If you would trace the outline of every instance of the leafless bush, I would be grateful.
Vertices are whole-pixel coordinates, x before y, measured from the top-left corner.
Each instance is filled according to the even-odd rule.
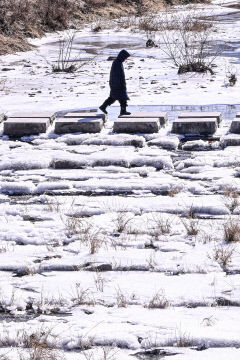
[[[60,202],[58,199],[59,198],[54,197],[50,197],[46,196],[45,201],[45,205],[44,209],[45,211],[54,212],[60,212],[61,203]]]
[[[236,208],[240,205],[239,197],[239,193],[233,188],[229,187],[225,187],[223,191],[223,199],[224,205],[228,208],[231,213],[233,213]]]
[[[187,232],[187,235],[190,236],[196,236],[199,232],[200,228],[200,224],[199,219],[194,219],[187,217],[189,218],[181,218],[181,221],[183,225]]]
[[[117,291],[116,298],[117,302],[117,306],[119,307],[123,307],[126,308],[127,306],[127,300],[125,296],[120,288],[118,288]]]
[[[66,233],[67,237],[72,237],[72,236],[80,234],[85,228],[85,223],[83,218],[82,217],[72,216],[68,216],[64,222],[65,226]]]
[[[146,258],[146,261],[150,269],[154,269],[158,264],[156,260],[156,255],[154,251],[153,254],[152,252],[147,260]]]
[[[167,308],[170,304],[165,295],[163,291],[160,291],[153,295],[152,299],[151,299],[146,307],[150,309],[163,309]]]
[[[77,32],[69,30],[66,34],[64,38],[59,41],[59,47],[58,58],[57,63],[52,65],[52,71],[55,72],[63,72],[70,73],[74,72],[78,70],[86,64],[89,60],[87,61],[88,60],[83,61],[81,58],[81,53],[79,50],[74,56],[74,48],[73,43]]]
[[[195,11],[179,14],[173,11],[166,11],[161,20],[162,25],[161,30],[162,39],[164,44],[162,48],[163,50],[170,58],[178,68],[178,73],[180,74],[186,72],[204,72],[208,71],[213,75],[212,64],[216,56],[210,56],[209,44],[213,31],[213,22],[209,20],[204,22],[200,17],[199,10],[195,10]]]
[[[131,215],[127,209],[120,209],[116,212],[116,216],[114,220],[114,223],[116,227],[116,232],[121,233],[127,230],[129,223],[134,217],[135,216]]]
[[[152,224],[150,230],[151,235],[157,240],[160,235],[169,234],[171,231],[171,222],[170,218],[164,218],[160,215],[154,215],[151,221]]]
[[[115,356],[119,350],[114,348],[115,347],[106,346],[102,346],[100,349],[100,354],[98,353],[100,355],[100,359],[98,355],[95,356],[94,351],[83,352],[83,354],[86,360],[95,360],[99,359],[104,360],[115,360],[116,358]]]
[[[90,222],[86,221],[83,217],[69,216],[64,220],[66,235],[70,238],[74,238],[75,240],[79,240],[80,244],[83,245],[89,246],[89,250],[90,254],[95,254],[101,247],[106,242],[105,235],[102,230],[96,227]]]
[[[90,223],[87,223],[82,234],[80,235],[79,239],[81,243],[85,243],[88,247],[89,245],[89,250],[90,254],[95,254],[101,247],[106,242],[105,237],[105,235],[102,230],[95,227]]]
[[[97,271],[94,277],[94,280],[96,288],[98,291],[103,292],[104,290],[105,284],[110,280],[108,280],[105,278],[103,276],[100,272]]]
[[[75,285],[75,289],[73,290],[73,294],[72,301],[77,305],[95,305],[95,301],[93,297],[93,296],[88,288],[86,289],[82,288],[80,283],[76,283]]]
[[[231,218],[224,222],[223,225],[224,235],[224,239],[226,243],[239,242],[240,240],[240,224],[238,219],[236,220],[235,220]]]
[[[179,347],[189,347],[193,346],[193,340],[189,334],[185,333],[180,333],[180,334],[176,336],[176,346]]]
[[[51,329],[47,329],[42,327],[42,328],[35,332],[30,334],[24,330],[20,336],[21,341],[23,346],[26,350],[19,353],[19,359],[22,360],[61,360],[65,359],[64,355],[57,349],[56,336],[53,334]]]
[[[138,26],[140,30],[142,30],[147,34],[147,38],[149,38],[152,34],[152,33],[156,32],[160,30],[160,25],[159,20],[158,18],[153,16],[153,14],[149,12],[145,15],[139,18]]]
[[[224,267],[224,269],[229,266],[232,260],[232,257],[235,251],[235,250],[233,247],[229,247],[225,245],[215,249],[214,252],[214,260],[216,260],[223,269]]]

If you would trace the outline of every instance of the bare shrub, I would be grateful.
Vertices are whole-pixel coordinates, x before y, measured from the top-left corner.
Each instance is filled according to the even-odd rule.
[[[119,350],[114,348],[115,347],[107,346],[103,346],[101,347],[100,348],[100,354],[98,353],[100,355],[100,359],[98,356],[95,357],[94,351],[83,352],[83,354],[86,360],[95,360],[99,359],[104,360],[114,360],[116,359],[115,355],[117,354]]]
[[[149,267],[150,270],[151,268],[151,270],[155,268],[158,264],[156,260],[156,255],[154,251],[153,254],[152,252],[147,260],[146,258],[146,261]]]
[[[127,306],[127,300],[125,296],[120,288],[118,288],[117,291],[116,298],[117,302],[117,306],[119,307],[123,307],[126,308]]]
[[[189,334],[185,333],[180,333],[176,338],[176,346],[179,347],[189,347],[193,346],[193,340]]]
[[[47,329],[43,327],[36,332],[28,334],[25,330],[21,335],[21,339],[23,346],[26,350],[18,355],[21,360],[60,360],[64,360],[65,358],[63,354],[57,349],[56,336],[54,336],[51,329]]]
[[[178,68],[178,73],[180,74],[186,72],[204,72],[208,71],[213,75],[212,64],[216,56],[210,56],[209,43],[214,29],[213,26],[213,22],[209,20],[205,21],[202,20],[198,10],[193,11],[181,14],[170,10],[171,11],[166,11],[161,20],[162,27],[161,28],[161,34],[164,45],[163,50]]]
[[[188,236],[196,236],[199,232],[200,228],[200,224],[199,219],[193,219],[188,217],[188,218],[183,219],[182,217],[181,220],[181,221],[186,231]]]
[[[169,234],[171,231],[171,222],[170,218],[164,218],[160,215],[158,214],[153,216],[150,223],[154,224],[150,226],[150,232],[153,237],[157,240],[159,239],[157,238],[161,235]]]
[[[109,282],[110,281],[103,277],[103,275],[99,272],[97,271],[94,277],[94,282],[97,290],[101,292],[105,292],[104,291],[105,284]]]
[[[147,39],[151,38],[152,34],[152,33],[156,32],[160,30],[160,26],[159,19],[155,17],[150,13],[147,14],[139,18],[139,20],[138,24],[139,30],[141,30],[145,32],[147,36]]]
[[[126,209],[119,209],[119,211],[117,211],[116,216],[114,220],[114,223],[116,227],[116,232],[121,233],[125,231],[127,231],[129,223],[134,217],[135,216],[128,213],[130,212]]]
[[[58,212],[56,213],[60,212],[61,206],[61,204],[57,197],[52,197],[46,196],[44,200],[45,200],[45,205],[44,209],[45,211],[54,212]]]
[[[90,223],[86,225],[82,234],[81,234],[79,239],[81,243],[86,244],[88,247],[89,245],[89,250],[90,254],[95,254],[101,247],[106,242],[105,239],[105,235],[102,230],[95,227],[91,224]]]
[[[64,220],[66,234],[69,238],[75,235],[79,234],[83,231],[85,227],[84,228],[85,223],[83,218],[82,217],[72,216],[68,216],[65,221]]]
[[[231,213],[235,212],[234,211],[240,204],[239,198],[239,194],[234,188],[230,187],[225,187],[223,190],[223,199],[224,205],[228,208]]]
[[[81,51],[77,52],[74,56],[74,48],[73,43],[77,32],[69,30],[65,35],[59,42],[59,46],[58,59],[56,63],[52,65],[52,71],[55,72],[61,72],[72,73],[78,70],[86,64],[90,60],[86,61],[88,60],[83,61],[81,58]]]
[[[82,288],[80,283],[76,283],[75,286],[73,293],[72,301],[73,301],[75,305],[95,305],[95,301],[93,297],[93,296],[88,288],[86,289]]]
[[[224,269],[229,266],[232,260],[232,257],[235,251],[236,250],[232,247],[229,247],[225,245],[215,249],[214,252],[214,260],[218,262],[220,266]]]
[[[151,299],[146,307],[150,309],[163,309],[167,308],[170,304],[165,295],[164,291],[162,290],[153,295],[152,299]]]
[[[224,240],[226,243],[239,242],[240,240],[240,226],[238,218],[237,220],[231,218],[224,222],[223,225],[224,236]]]

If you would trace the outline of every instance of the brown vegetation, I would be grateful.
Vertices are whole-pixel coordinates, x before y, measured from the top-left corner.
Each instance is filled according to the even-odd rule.
[[[71,27],[76,27],[79,22],[82,22],[91,20],[91,16],[101,16],[101,18],[113,18],[134,14],[143,15],[151,9],[154,15],[156,9],[164,5],[172,5],[181,2],[182,0],[124,0],[86,0],[82,1],[74,0],[5,0],[0,0],[0,55],[18,51],[23,51],[30,50],[31,46],[26,40],[27,37],[33,38],[41,36],[47,31],[56,31],[65,29]],[[197,2],[194,0],[184,0],[184,3]],[[146,27],[146,22],[141,26]]]
[[[0,55],[11,52],[18,51],[29,50],[31,47],[24,38],[29,37],[37,37],[43,35],[45,31],[51,31],[62,30],[68,27],[69,25],[74,19],[79,9],[79,6],[75,0],[43,0],[39,1],[35,0],[0,0]]]

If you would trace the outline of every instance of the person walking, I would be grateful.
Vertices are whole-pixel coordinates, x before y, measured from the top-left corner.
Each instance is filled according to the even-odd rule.
[[[118,55],[116,59],[113,61],[110,73],[110,78],[109,82],[110,88],[110,95],[99,108],[103,113],[107,114],[106,108],[111,105],[117,100],[119,101],[121,109],[120,111],[120,115],[130,115],[131,113],[126,110],[127,106],[127,100],[129,100],[127,93],[125,77],[123,63],[130,55],[126,50],[121,50]]]

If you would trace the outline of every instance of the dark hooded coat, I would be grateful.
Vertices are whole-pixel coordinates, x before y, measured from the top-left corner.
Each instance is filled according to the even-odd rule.
[[[127,93],[125,77],[123,65],[123,61],[127,59],[130,55],[126,50],[121,50],[117,57],[113,62],[110,74],[110,82],[109,80],[110,88],[110,95],[113,99],[118,100],[122,102],[129,100]]]

